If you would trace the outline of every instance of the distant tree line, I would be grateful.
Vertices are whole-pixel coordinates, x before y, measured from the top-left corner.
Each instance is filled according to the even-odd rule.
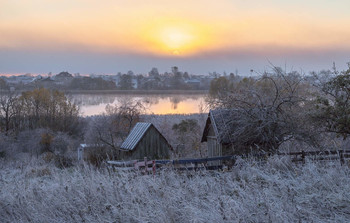
[[[175,66],[171,68],[171,72],[167,72],[160,74],[157,68],[152,68],[148,74],[135,74],[131,70],[124,74],[120,73],[113,75],[98,75],[82,76],[78,74],[73,75],[66,71],[58,73],[57,75],[39,76],[24,75],[15,77],[0,77],[0,85],[1,89],[8,89],[12,87],[16,89],[27,90],[32,90],[40,87],[44,88],[62,90],[133,90],[137,89],[142,90],[208,90],[213,76],[195,75],[180,71],[178,67]]]
[[[80,78],[74,78],[67,87],[68,90],[113,90],[117,89],[116,84],[112,81],[108,81],[104,80],[101,78],[82,77]]]
[[[14,134],[27,129],[48,128],[57,131],[66,132],[69,134],[73,135],[77,133],[79,110],[78,106],[70,101],[62,92],[55,90],[51,90],[43,88],[39,88],[31,91],[26,91],[20,94],[13,92],[2,92],[0,98],[0,130],[8,134]]]
[[[171,72],[167,72],[160,74],[157,68],[152,68],[148,75],[141,75],[143,74],[135,75],[131,70],[125,74],[118,73],[119,82],[116,87],[121,90],[130,90],[134,89],[149,90],[205,90],[209,89],[210,81],[212,78],[209,76],[191,75],[187,72],[180,71],[178,67],[175,66],[171,68]]]
[[[76,149],[76,143],[81,140],[83,128],[83,122],[79,115],[79,107],[68,99],[63,92],[43,88],[39,88],[30,91],[26,91],[19,93],[12,91],[0,91],[0,158],[6,156],[15,156],[22,152],[28,152],[32,155],[38,156],[44,153],[48,153],[47,158],[54,161],[59,166],[68,166],[72,164],[71,160],[72,156],[67,156],[68,149]]]

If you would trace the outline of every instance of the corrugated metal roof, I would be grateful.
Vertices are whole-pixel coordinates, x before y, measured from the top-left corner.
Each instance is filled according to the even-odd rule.
[[[144,123],[138,122],[131,131],[130,133],[121,146],[121,149],[129,150],[133,150],[151,125],[153,124],[149,123]]]

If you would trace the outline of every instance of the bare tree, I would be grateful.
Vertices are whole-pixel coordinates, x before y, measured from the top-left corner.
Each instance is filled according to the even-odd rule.
[[[198,151],[200,156],[202,157],[201,145],[200,143],[201,133],[201,129],[196,119],[185,119],[180,122],[173,125],[172,128],[176,136],[176,139],[178,143],[176,149],[175,153],[176,152],[178,156],[185,156],[185,151],[192,154],[193,150]],[[181,147],[183,151],[178,151]]]
[[[225,131],[230,143],[234,146],[236,151],[249,151],[252,149],[259,149],[270,152],[274,152],[278,150],[279,146],[286,141],[293,139],[314,143],[315,141],[306,124],[305,113],[308,103],[307,88],[302,77],[298,72],[290,72],[288,73],[277,67],[273,67],[273,74],[264,73],[259,79],[249,78],[244,78],[239,82],[231,87],[229,91],[214,96],[209,96],[208,102],[212,108],[219,108],[230,109],[230,116],[223,118]]]
[[[13,125],[13,120],[18,113],[18,94],[15,92],[7,91],[5,92],[1,92],[0,99],[0,118],[2,119],[1,124],[1,125],[6,134],[8,134],[11,129],[11,125]]]
[[[56,90],[51,90],[43,88],[39,88],[32,91],[23,92],[19,99],[19,103],[21,107],[21,111],[20,116],[24,121],[23,127],[32,129],[39,128],[49,128],[53,130],[58,131],[67,132],[72,135],[79,133],[79,108],[76,104],[72,102],[66,97],[64,93]]]
[[[142,103],[138,101],[124,101],[119,105],[112,105],[108,104],[106,107],[106,113],[100,116],[94,117],[91,123],[89,132],[86,136],[86,138],[90,138],[93,143],[107,146],[111,148],[119,150],[120,145],[129,133],[135,124],[140,121],[140,116],[144,110]]]

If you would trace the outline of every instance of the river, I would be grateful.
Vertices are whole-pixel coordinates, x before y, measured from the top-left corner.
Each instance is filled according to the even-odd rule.
[[[86,116],[97,115],[105,112],[105,108],[107,104],[115,105],[119,105],[123,103],[129,103],[132,101],[140,101],[144,105],[146,114],[181,114],[204,113],[208,111],[205,101],[206,94],[136,94],[87,94],[72,94],[71,97],[74,102],[80,106],[81,115]]]

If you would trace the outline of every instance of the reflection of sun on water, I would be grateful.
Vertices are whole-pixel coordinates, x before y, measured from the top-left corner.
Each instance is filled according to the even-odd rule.
[[[176,101],[172,101],[168,99],[162,99],[161,98],[160,103],[156,104],[150,106],[150,113],[159,114],[183,114],[198,113],[199,111],[199,101],[203,100],[201,99],[191,99]]]
[[[175,97],[173,96],[164,98],[159,96],[134,96],[120,95],[111,97],[112,101],[110,100],[106,101],[98,100],[102,95],[95,95],[91,96],[97,99],[101,104],[94,104],[96,103],[89,104],[89,100],[84,102],[81,107],[81,111],[83,116],[97,115],[105,112],[105,108],[107,104],[120,104],[121,100],[141,100],[146,108],[146,114],[186,114],[202,112],[201,105],[206,102],[204,100],[205,95],[199,95],[188,98],[188,96]],[[208,112],[205,109],[204,112]],[[95,99],[91,101],[96,101]]]

